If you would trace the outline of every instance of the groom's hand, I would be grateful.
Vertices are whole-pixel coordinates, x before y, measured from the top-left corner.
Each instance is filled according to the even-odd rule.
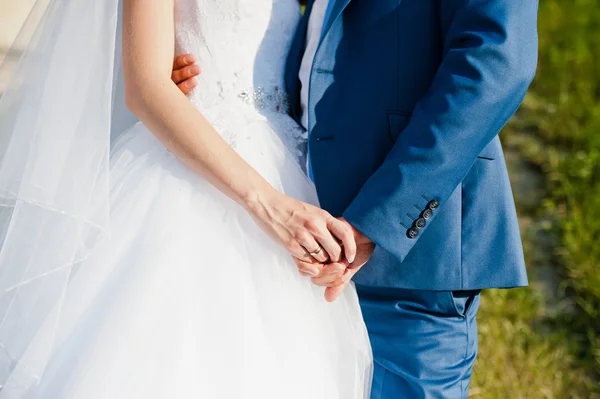
[[[356,273],[366,264],[373,254],[375,247],[374,243],[348,223],[344,218],[340,218],[341,221],[347,224],[351,227],[354,233],[357,246],[356,258],[355,258],[354,262],[350,263],[340,278],[329,283],[326,282],[329,280],[318,280],[318,277],[313,279],[314,284],[323,285],[327,287],[325,291],[325,299],[329,302],[335,301],[342,293]],[[323,282],[324,284],[319,284]]]
[[[174,59],[172,77],[173,81],[184,94],[187,94],[195,88],[197,84],[195,77],[200,74],[200,70],[199,66],[195,64],[196,60],[196,56],[189,54],[185,54],[178,56]]]

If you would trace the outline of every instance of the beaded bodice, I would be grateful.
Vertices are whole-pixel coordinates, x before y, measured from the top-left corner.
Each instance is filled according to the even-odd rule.
[[[207,111],[214,107],[232,107],[236,109],[240,106],[261,113],[285,113],[287,109],[287,99],[283,89],[283,77],[286,58],[300,15],[298,0],[176,0],[176,53],[192,53],[196,55],[202,71],[198,87],[191,95],[191,101],[202,110]]]

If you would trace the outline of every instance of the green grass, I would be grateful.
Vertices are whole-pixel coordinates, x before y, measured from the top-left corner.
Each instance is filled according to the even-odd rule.
[[[506,291],[493,290],[485,293],[479,317],[480,329],[480,354],[472,382],[471,396],[481,398],[600,398],[598,383],[600,372],[600,16],[600,0],[540,0],[540,58],[537,76],[522,108],[503,134],[505,146],[518,155],[518,159],[508,159],[513,178],[519,173],[523,161],[527,169],[541,175],[541,189],[534,187],[515,190],[517,205],[523,223],[522,228],[527,261],[533,283],[529,289]],[[555,286],[544,281],[548,270],[556,277]]]
[[[470,397],[479,398],[589,398],[593,388],[593,380],[581,370],[569,344],[568,332],[560,328],[554,329],[544,320],[542,299],[534,291],[520,290],[492,290],[485,294],[484,303],[479,315],[479,329],[480,351],[470,391]]]

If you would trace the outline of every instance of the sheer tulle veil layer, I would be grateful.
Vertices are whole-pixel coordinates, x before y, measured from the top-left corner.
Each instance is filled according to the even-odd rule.
[[[110,234],[108,202],[108,174],[111,124],[120,132],[132,121],[124,108],[120,67],[119,0],[38,0],[34,10],[44,10],[40,23],[21,58],[4,95],[0,100],[0,385],[11,387],[11,392],[26,391],[39,377],[44,369],[53,345],[53,334],[68,281],[77,271],[77,265],[92,253],[99,243]]]

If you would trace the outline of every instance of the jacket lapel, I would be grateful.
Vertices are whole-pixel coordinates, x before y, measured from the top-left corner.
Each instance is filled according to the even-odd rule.
[[[317,49],[311,73],[310,84],[308,96],[309,120],[308,130],[311,131],[315,121],[310,116],[310,112],[322,96],[327,87],[333,83],[333,77],[332,72],[335,66],[335,54],[337,46],[343,34],[343,28],[340,23],[336,23],[349,4],[351,0],[328,0],[331,2],[326,17],[321,34],[320,42]]]
[[[321,37],[321,42],[326,37],[333,24],[338,18],[349,4],[351,0],[329,0],[333,3],[325,21],[323,31]]]
[[[305,13],[300,22],[290,49],[288,56],[285,75],[286,87],[290,100],[291,113],[294,118],[299,124],[301,117],[300,90],[299,71],[306,44],[306,38],[308,23],[308,18],[315,0],[309,0],[306,7]]]
[[[300,66],[306,44],[306,36],[308,20],[315,0],[309,0],[307,5],[305,14],[302,19],[299,26],[289,54],[286,70],[286,83],[288,94],[290,95],[291,111],[293,117],[299,122],[301,117],[300,96],[300,82],[298,76]],[[327,35],[334,23],[340,16],[351,0],[328,0],[335,3],[333,3],[324,23],[320,41],[317,53],[318,54]]]

